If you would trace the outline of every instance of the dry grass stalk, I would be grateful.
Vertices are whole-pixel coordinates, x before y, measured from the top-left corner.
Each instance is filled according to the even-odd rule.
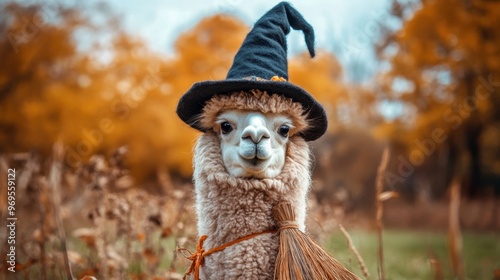
[[[444,278],[444,273],[441,261],[438,258],[435,254],[431,253],[429,257],[429,262],[434,276],[434,280],[443,280]]]
[[[274,279],[285,280],[329,279],[342,280],[360,279],[347,269],[340,263],[336,260],[304,233],[298,229],[295,223],[296,217],[293,209],[289,203],[281,203],[273,208],[273,214],[279,228],[280,239],[279,250],[275,265]]]
[[[107,194],[106,190],[101,190],[100,192],[102,196],[100,197],[95,197],[98,202],[98,209],[97,211],[101,216],[94,218],[97,232],[96,244],[97,250],[98,255],[100,259],[100,268],[99,272],[101,277],[108,278],[108,257],[106,249],[107,247],[106,236],[105,232],[106,226],[106,221],[104,215],[106,212],[106,202]],[[96,195],[96,193],[93,194]]]
[[[61,201],[60,192],[61,194],[60,183],[62,174],[61,173],[61,166],[60,161],[62,160],[64,152],[62,143],[59,142],[54,145],[53,152],[53,159],[49,175],[49,183],[52,188],[50,191],[51,194],[50,199],[54,213],[56,225],[59,235],[64,261],[64,267],[67,279],[74,279],[69,261],[67,249],[66,235],[61,216],[60,211],[62,205]]]
[[[126,230],[127,237],[129,240],[133,240],[133,227],[132,229],[133,221],[132,216],[134,208],[132,206],[133,202],[132,201],[131,202],[129,197],[126,197],[125,200],[129,208],[129,211],[127,211],[126,216],[126,225],[127,229]],[[127,260],[131,260],[132,256],[132,242],[126,242],[125,247],[126,256]]]
[[[47,239],[46,233],[45,230],[45,226],[46,212],[45,205],[41,200],[41,195],[39,195],[39,200],[40,200],[38,204],[39,208],[40,224],[40,233],[41,239],[39,243],[38,241],[38,245],[40,249],[40,279],[43,280],[47,279],[46,264],[46,260],[45,243]],[[42,194],[44,186],[42,184],[39,188],[39,190]]]
[[[451,262],[452,267],[454,275],[459,279],[464,279],[464,272],[462,252],[462,240],[459,217],[460,199],[460,184],[458,178],[454,178],[452,182],[451,189],[450,197],[449,216],[449,231],[448,236],[449,250]]]
[[[53,186],[51,201],[52,206],[54,210],[55,220],[57,228],[59,234],[60,242],[64,260],[64,267],[67,278],[73,279],[73,277],[68,255],[67,246],[66,235],[61,216],[60,212],[61,206],[60,196],[54,194],[59,192],[59,188],[58,183],[52,182],[52,188]],[[53,167],[53,171],[56,167]],[[53,172],[58,172],[57,170]]]
[[[382,196],[384,185],[384,175],[388,165],[390,152],[388,146],[384,150],[382,157],[381,162],[378,168],[376,182],[376,219],[378,238],[378,275],[380,280],[384,280],[386,276],[385,275],[383,244],[383,203]]]
[[[367,269],[363,259],[357,250],[349,234],[341,224],[339,224],[339,227],[341,231],[345,237],[348,243],[349,248],[353,253],[356,257],[361,269],[363,274],[366,279],[370,279],[370,275]]]

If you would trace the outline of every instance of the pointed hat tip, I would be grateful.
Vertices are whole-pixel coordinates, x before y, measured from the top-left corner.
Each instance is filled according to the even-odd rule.
[[[309,24],[297,10],[288,2],[281,2],[280,4],[284,6],[286,12],[287,18],[291,27],[296,30],[300,30],[303,31],[306,44],[311,57],[315,57],[315,51],[314,46],[315,36],[313,27]]]

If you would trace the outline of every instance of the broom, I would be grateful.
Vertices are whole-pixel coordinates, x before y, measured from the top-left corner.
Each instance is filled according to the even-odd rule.
[[[347,280],[358,280],[360,279],[331,256],[308,236],[297,228],[295,221],[296,216],[292,207],[289,203],[280,203],[273,208],[273,214],[278,226],[280,239],[279,249],[276,261],[274,275],[274,280],[307,280],[324,279]]]

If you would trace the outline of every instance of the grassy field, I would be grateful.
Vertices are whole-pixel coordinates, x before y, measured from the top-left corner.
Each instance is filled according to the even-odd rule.
[[[448,256],[446,233],[410,231],[406,230],[387,230],[384,234],[384,248],[386,272],[387,279],[403,280],[410,279],[434,279],[435,269],[431,269],[431,259],[437,260],[444,279],[453,279]],[[178,255],[176,263],[172,264],[175,241],[173,237],[161,239],[158,232],[152,234],[151,247],[158,258],[154,270],[148,269],[148,256],[140,253],[142,250],[138,243],[131,244],[135,256],[130,259],[123,255],[129,266],[119,279],[150,279],[148,275],[164,275],[154,279],[178,279],[187,267],[188,262]],[[495,233],[469,233],[463,234],[463,254],[465,262],[466,279],[498,279],[493,276],[494,271],[500,269],[500,235]],[[351,237],[360,254],[366,263],[372,280],[378,279],[377,274],[377,238],[374,231],[349,230]],[[343,234],[339,230],[325,240],[324,247],[337,259],[359,276],[363,276],[355,256],[349,249]],[[91,271],[99,262],[95,250],[87,247],[84,243],[77,239],[69,238],[68,243],[70,250],[79,254],[86,260],[79,265],[73,264],[73,271],[78,278],[82,276],[85,271]],[[9,279],[38,279],[41,267],[37,264]],[[65,279],[61,264],[47,270],[48,279]],[[175,278],[165,277],[167,271],[172,270],[179,272]],[[118,242],[117,247],[125,246],[124,242]],[[186,244],[190,247],[195,244]]]
[[[384,250],[386,273],[387,279],[399,280],[404,279],[434,279],[435,270],[432,269],[430,264],[431,256],[439,262],[445,279],[453,279],[448,254],[446,233],[389,230],[384,232]],[[465,264],[466,279],[493,279],[493,271],[500,269],[500,234],[490,233],[470,233],[463,234],[463,253]],[[377,279],[377,238],[375,232],[361,231],[351,231],[350,235],[361,256],[363,257],[372,279]],[[325,246],[334,256],[357,274],[362,275],[355,257],[349,249],[343,234],[339,230],[327,240]]]

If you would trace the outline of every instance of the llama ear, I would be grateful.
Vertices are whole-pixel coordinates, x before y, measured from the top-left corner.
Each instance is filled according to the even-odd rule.
[[[208,112],[204,110],[203,112],[199,114],[194,118],[193,119],[192,123],[195,124],[199,125],[203,128],[202,132],[206,132],[211,130],[214,131],[214,127],[216,126],[216,120],[217,116],[221,113],[218,111],[208,111]]]

